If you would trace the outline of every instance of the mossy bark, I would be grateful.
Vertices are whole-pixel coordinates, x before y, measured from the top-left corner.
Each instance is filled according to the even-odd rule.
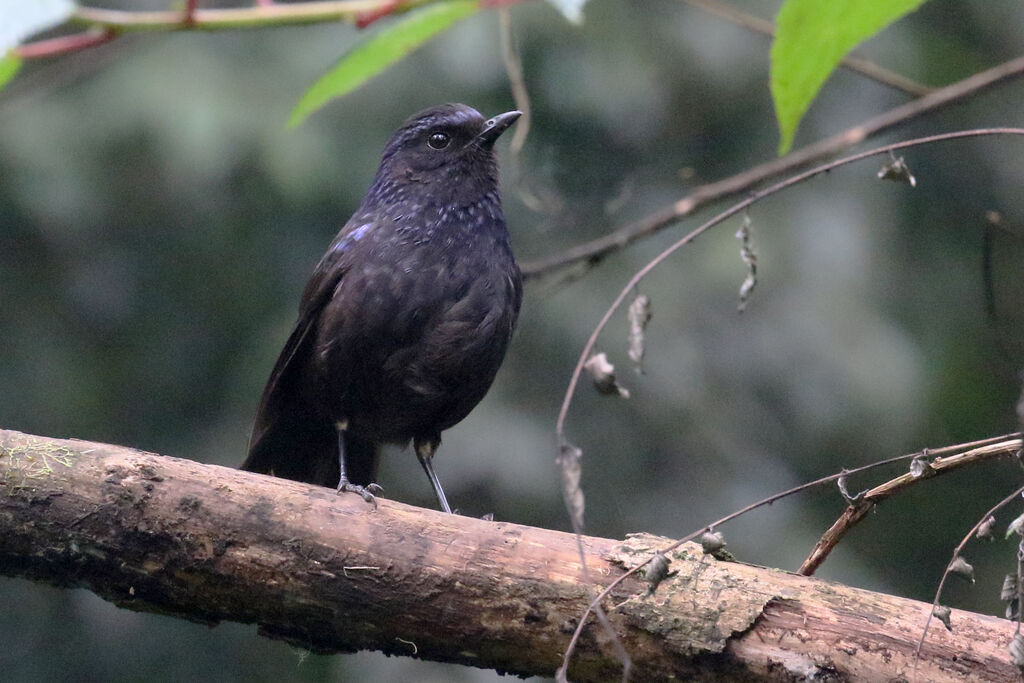
[[[211,624],[224,620],[258,624],[262,634],[323,653],[365,649],[484,667],[524,675],[552,675],[590,598],[572,534],[443,514],[381,499],[376,509],[355,495],[116,446],[0,431],[0,573],[71,587],[85,587],[121,607],[167,614]],[[911,679],[914,649],[930,607],[921,603],[767,569],[713,560],[688,544],[671,555],[673,574],[649,597],[645,582],[632,577],[619,584],[606,606],[613,627],[633,660],[633,680],[791,680],[822,676],[854,680]],[[1014,625],[1004,620],[955,611],[952,634],[937,626],[931,630],[918,667],[918,680],[1020,680],[1006,653]],[[635,535],[624,541],[584,537],[590,579],[601,588],[668,541]],[[594,622],[585,630],[568,675],[573,681],[618,679],[621,669],[601,628]]]

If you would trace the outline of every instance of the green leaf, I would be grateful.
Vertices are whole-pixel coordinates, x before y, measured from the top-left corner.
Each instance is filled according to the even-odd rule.
[[[922,4],[926,0],[786,0],[776,19],[776,34],[771,51],[771,88],[781,135],[779,154],[784,154],[790,149],[798,124],[825,81],[846,54],[860,43]]]
[[[295,127],[309,115],[331,100],[349,93],[417,48],[438,33],[479,9],[479,0],[452,0],[433,4],[412,12],[368,40],[357,46],[340,60],[337,65],[322,77],[303,95],[290,116],[288,127]]]
[[[16,55],[9,53],[0,60],[0,90],[16,75],[20,68],[22,63],[22,59]]]
[[[19,44],[26,38],[34,34],[61,24],[74,12],[75,6],[71,0],[0,0],[0,53],[5,53],[11,48]]]

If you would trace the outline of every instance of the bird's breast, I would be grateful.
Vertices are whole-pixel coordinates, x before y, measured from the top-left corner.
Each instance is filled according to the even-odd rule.
[[[317,347],[328,375],[337,367],[357,368],[369,377],[364,384],[379,376],[416,375],[426,382],[453,384],[472,367],[474,373],[499,365],[518,313],[519,273],[504,231],[454,229],[439,223],[408,230],[394,229],[388,234],[375,234],[373,228],[351,248],[352,261],[323,312],[317,334]]]
[[[317,337],[320,377],[338,414],[383,440],[400,440],[415,435],[425,424],[440,430],[462,419],[484,395],[502,361],[518,315],[520,295],[520,276],[504,231],[459,231],[438,226],[434,231],[395,231],[388,236],[368,234],[354,246],[353,261],[321,315]]]

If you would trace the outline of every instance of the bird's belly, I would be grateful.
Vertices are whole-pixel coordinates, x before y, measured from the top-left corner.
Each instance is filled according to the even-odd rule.
[[[460,344],[447,340],[443,347],[432,344],[429,333],[419,345],[392,349],[374,362],[364,366],[358,376],[353,376],[335,395],[340,419],[345,419],[353,433],[382,442],[404,443],[415,436],[433,436],[461,421],[483,397],[490,386],[504,354],[506,339],[476,339]]]
[[[432,300],[411,293],[404,297],[383,297],[378,289],[373,306],[360,306],[345,326],[320,337],[321,376],[326,390],[325,404],[332,406],[332,419],[346,421],[351,432],[374,441],[404,443],[417,436],[431,437],[461,421],[486,394],[502,361],[518,313],[506,294],[504,274],[490,280],[478,277],[473,286],[457,297],[440,289]]]

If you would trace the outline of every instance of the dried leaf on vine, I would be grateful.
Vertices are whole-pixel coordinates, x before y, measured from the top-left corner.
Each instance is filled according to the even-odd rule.
[[[700,537],[700,541],[704,554],[713,554],[724,548],[726,545],[722,532],[705,531]]]
[[[670,562],[666,556],[662,553],[657,553],[647,566],[644,574],[646,579],[650,584],[647,595],[653,595],[660,583],[670,576]]]
[[[650,297],[640,294],[632,302],[628,310],[629,329],[628,342],[628,355],[633,362],[637,373],[643,373],[643,366],[642,362],[645,354],[645,329],[652,316]]]
[[[966,579],[973,583],[975,582],[973,566],[966,561],[961,556],[957,556],[950,564],[948,570],[950,573]]]
[[[736,234],[737,239],[741,241],[740,257],[747,267],[747,274],[740,286],[739,295],[738,311],[742,312],[745,308],[748,300],[757,283],[757,255],[751,243],[751,231],[752,223],[748,214],[744,214],[741,225]]]
[[[1000,595],[1000,600],[1004,602],[1010,602],[1016,600],[1019,591],[1018,586],[1018,581],[1016,573],[1010,573],[1005,575]]]
[[[1011,535],[1016,534],[1024,536],[1024,514],[1014,519],[1008,526],[1005,536],[1005,538],[1009,538]]]
[[[590,374],[595,386],[600,393],[610,395],[618,395],[624,398],[629,398],[630,394],[628,390],[620,385],[616,380],[614,365],[608,361],[607,355],[603,352],[592,355],[584,364],[584,369]]]
[[[850,505],[858,503],[863,497],[865,493],[863,490],[855,495],[851,495],[848,490],[848,477],[844,474],[837,479],[837,485],[845,501]]]
[[[575,529],[583,529],[584,501],[584,496],[580,486],[582,450],[563,439],[558,460],[562,477],[563,495]]]
[[[912,187],[916,187],[916,180],[905,161],[904,157],[897,158],[893,157],[890,162],[884,165],[879,171],[877,175],[878,179],[887,180],[908,184]]]
[[[1024,672],[1024,635],[1017,633],[1013,638],[1008,648],[1011,658],[1012,663]]]
[[[946,606],[938,605],[933,610],[933,615],[940,621],[941,621],[948,631],[952,632],[951,621],[951,609]]]
[[[981,539],[987,539],[990,541],[994,541],[993,529],[996,519],[991,515],[980,524],[976,533],[976,538]]]
[[[916,479],[921,477],[932,467],[926,456],[918,456],[912,459],[909,470],[912,477]]]

